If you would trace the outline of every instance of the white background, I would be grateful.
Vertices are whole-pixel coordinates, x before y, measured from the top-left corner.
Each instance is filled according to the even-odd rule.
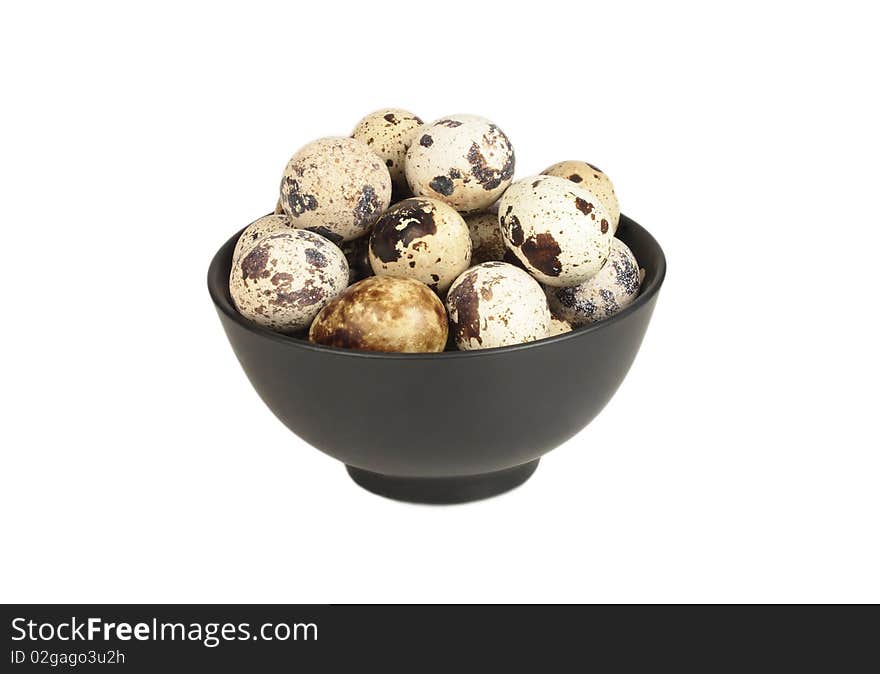
[[[880,601],[877,393],[878,104],[876,23],[855,3],[734,3],[725,11],[708,4],[385,2],[342,6],[328,2],[261,4],[5,3],[0,16],[3,365],[0,599],[7,601],[172,601],[176,602],[553,601]],[[273,207],[282,168],[296,148],[319,136],[348,134],[361,115],[384,106],[407,107],[426,119],[467,111],[496,120],[515,144],[519,178],[571,157],[597,163],[614,179],[623,210],[650,229],[667,251],[669,274],[641,352],[615,399],[584,432],[546,457],[528,484],[500,498],[456,507],[413,506],[380,499],[354,486],[339,463],[302,444],[274,418],[250,387],[222,332],[204,284],[208,261],[227,236]]]

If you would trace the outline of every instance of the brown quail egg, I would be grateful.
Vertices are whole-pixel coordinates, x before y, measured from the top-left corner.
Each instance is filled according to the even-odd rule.
[[[567,160],[553,165],[541,173],[545,175],[550,175],[565,178],[587,189],[594,194],[603,206],[610,217],[609,222],[612,233],[616,233],[619,221],[620,213],[619,203],[610,178],[598,168],[586,162],[571,160]]]
[[[487,208],[497,199],[510,183],[514,172],[515,160],[513,147],[504,132],[489,120],[471,115],[452,115],[423,126],[415,136],[406,154],[405,175],[414,195],[437,198],[449,204],[458,211],[469,212]]]
[[[464,216],[469,229],[472,245],[472,251],[471,264],[478,264],[482,262],[504,260],[506,249],[499,225],[497,212],[493,210],[486,210]]]
[[[232,259],[234,264],[239,257],[243,249],[250,247],[262,238],[270,234],[293,230],[294,228],[287,216],[272,214],[260,218],[252,223],[243,231],[238,240],[234,250]]]
[[[512,345],[545,338],[548,334],[551,322],[551,316],[544,293],[539,284],[527,273],[507,263],[491,261],[472,267],[459,276],[452,285],[447,296],[447,305],[452,331],[458,348],[462,350],[474,350]]]
[[[404,172],[405,155],[414,135],[423,124],[422,120],[414,114],[403,109],[389,108],[373,112],[359,121],[352,134],[354,138],[364,143],[385,162],[390,174],[394,193],[399,197],[405,197],[410,195]]]
[[[278,215],[283,215],[284,211],[282,203],[280,197],[278,198],[273,214]]]
[[[365,235],[354,240],[341,243],[340,247],[345,256],[349,266],[349,285],[374,274],[369,259],[369,235]]]
[[[374,276],[355,283],[324,307],[314,320],[309,331],[309,341],[328,346],[383,352],[439,352],[445,349],[448,332],[447,316],[442,302],[426,285],[413,279],[382,276]]]
[[[560,335],[572,331],[572,325],[566,320],[558,318],[554,315],[551,315],[550,327],[548,333],[548,337]]]
[[[531,274],[544,284],[556,287],[566,287],[582,283],[599,271],[609,254],[611,242],[610,217],[595,195],[574,183],[555,176],[537,176],[516,182],[503,195],[499,203],[499,222],[505,243]]]
[[[413,278],[426,284],[439,293],[444,292],[461,272],[469,267],[471,258],[471,241],[467,225],[459,213],[443,202],[431,198],[419,197],[404,200],[387,210],[378,220],[370,238],[369,256],[372,269],[377,275]]]
[[[559,317],[567,320],[575,327],[595,322],[610,317],[632,303],[638,294],[641,278],[639,267],[631,250],[618,238],[612,240],[611,252],[605,265],[597,274],[582,284],[572,287],[547,287],[546,291],[551,309]]]
[[[342,251],[327,239],[306,230],[292,229],[288,231],[269,234],[244,249],[231,269],[229,285],[231,298],[239,312],[247,318],[261,325],[281,332],[292,333],[307,327],[322,307],[346,287],[348,280],[348,266]]]
[[[381,213],[390,205],[391,181],[387,166],[365,144],[352,138],[333,137],[317,140],[300,149],[288,162],[281,183],[281,202],[284,210],[296,227],[311,230],[337,243],[352,240],[367,233]]]

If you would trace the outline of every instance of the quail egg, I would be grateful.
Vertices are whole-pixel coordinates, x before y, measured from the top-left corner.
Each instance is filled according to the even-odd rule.
[[[472,246],[471,264],[478,264],[482,262],[504,260],[506,249],[499,225],[497,212],[492,209],[471,214],[465,216],[465,221],[469,229]]]
[[[248,319],[274,330],[290,333],[306,328],[321,308],[346,287],[348,280],[348,265],[341,250],[325,238],[306,230],[292,229],[265,236],[243,250],[231,269],[229,285],[231,298],[239,312]]]
[[[448,205],[435,199],[420,197],[404,200],[393,206],[380,217],[370,237],[369,256],[373,271],[380,276],[392,276],[413,278],[426,284],[439,293],[445,291],[460,273],[469,267],[471,258],[471,241],[467,225],[460,214]]]
[[[442,302],[426,285],[413,279],[382,276],[374,276],[355,283],[324,307],[314,320],[309,331],[309,341],[328,346],[383,352],[439,352],[445,349],[448,332],[447,316]]]
[[[575,287],[547,287],[546,291],[551,309],[558,316],[569,321],[574,327],[591,323],[610,317],[632,303],[638,294],[641,278],[639,267],[631,250],[619,239],[613,238],[611,248],[611,252],[605,265],[599,272],[587,281]]]
[[[611,242],[610,217],[595,195],[574,183],[555,176],[537,176],[516,182],[504,194],[499,203],[499,222],[506,245],[523,264],[533,276],[546,285],[565,287],[582,283],[599,271],[609,254]]]
[[[550,175],[565,178],[587,189],[594,194],[603,206],[610,217],[609,222],[612,233],[616,233],[619,221],[620,213],[619,203],[610,178],[598,168],[586,162],[571,160],[567,160],[553,165],[543,171],[541,175]]]
[[[459,276],[452,285],[447,296],[447,307],[456,344],[460,350],[473,350],[512,345],[541,339],[547,336],[551,326],[551,316],[545,295],[539,284],[527,273],[507,263],[495,261],[490,261],[472,267]]]
[[[471,115],[452,115],[423,126],[414,137],[406,155],[405,172],[409,186],[415,195],[440,199],[462,213],[488,208],[510,184],[514,172],[515,162],[514,150],[507,137],[501,129],[487,119]]]
[[[243,249],[250,247],[260,239],[269,234],[293,230],[294,228],[287,216],[283,215],[272,214],[260,218],[249,225],[241,234],[235,246],[232,259],[234,263],[239,257]]]
[[[551,321],[547,337],[554,336],[573,331],[572,325],[566,320],[558,318],[554,315],[551,314]]]
[[[389,108],[374,112],[360,120],[353,131],[352,137],[366,144],[386,165],[389,171],[394,192],[399,198],[410,195],[404,172],[405,156],[413,136],[423,124],[422,120],[414,114],[403,109]]]
[[[333,137],[317,140],[300,149],[288,162],[281,183],[281,195],[282,207],[296,227],[311,230],[337,243],[352,240],[368,232],[379,216],[390,204],[391,192],[391,179],[387,167],[365,144],[352,138]]]
[[[369,235],[365,235],[354,240],[341,243],[340,247],[345,256],[349,266],[349,285],[370,276],[374,273],[370,264],[369,255]]]

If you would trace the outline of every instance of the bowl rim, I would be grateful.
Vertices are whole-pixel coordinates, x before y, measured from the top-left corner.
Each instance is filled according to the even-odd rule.
[[[636,299],[630,305],[611,317],[561,334],[521,344],[468,351],[455,351],[408,353],[382,352],[342,348],[315,344],[300,338],[273,331],[249,320],[236,310],[229,294],[228,283],[218,284],[211,281],[215,278],[228,278],[228,271],[223,275],[216,270],[221,264],[220,257],[229,244],[234,245],[244,228],[238,231],[217,250],[210,263],[207,276],[208,289],[215,306],[236,323],[257,336],[286,344],[292,347],[332,355],[354,358],[403,360],[432,360],[456,358],[471,358],[501,356],[519,351],[548,347],[564,341],[579,338],[587,334],[602,330],[638,311],[655,297],[664,281],[666,273],[666,259],[662,248],[653,235],[636,221],[621,213],[620,224],[639,231],[657,251],[659,259],[656,271],[648,283],[642,286]]]

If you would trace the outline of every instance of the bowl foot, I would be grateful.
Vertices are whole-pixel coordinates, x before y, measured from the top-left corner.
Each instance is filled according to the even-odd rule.
[[[540,459],[536,459],[530,462],[511,468],[483,474],[440,478],[406,477],[397,477],[372,472],[346,465],[347,470],[352,479],[361,487],[373,493],[393,499],[417,503],[446,504],[462,503],[486,498],[506,492],[524,483],[534,473]]]

